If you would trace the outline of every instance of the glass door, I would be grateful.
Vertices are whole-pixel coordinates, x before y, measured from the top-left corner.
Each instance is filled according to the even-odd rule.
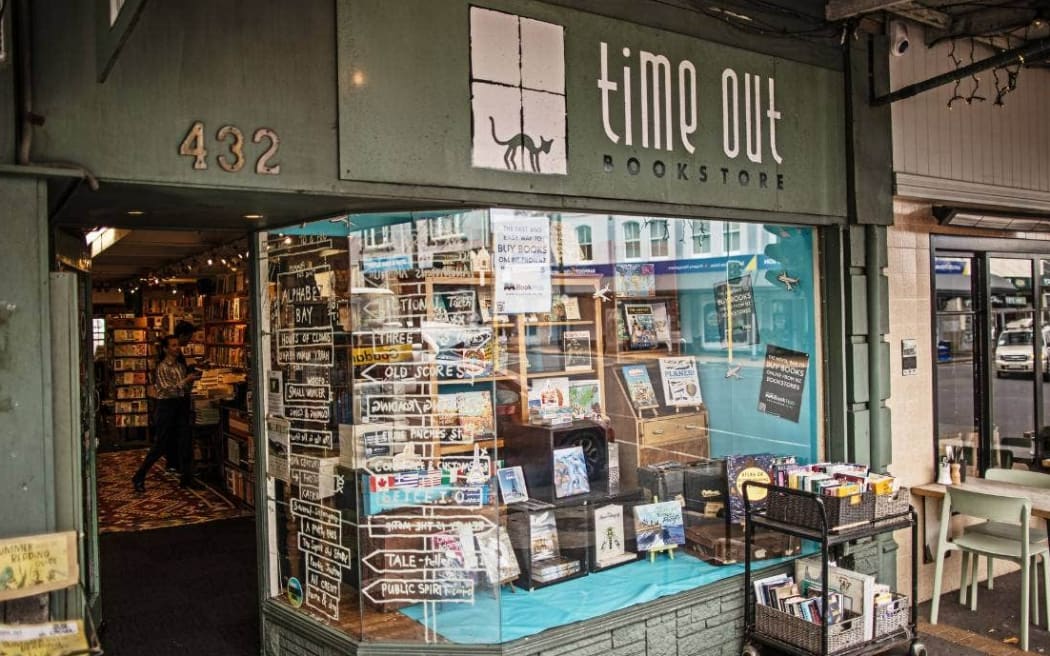
[[[944,456],[954,456],[957,449],[971,466],[978,464],[979,448],[979,390],[977,386],[980,359],[975,356],[975,329],[977,325],[976,305],[974,300],[977,289],[973,256],[937,257],[935,261],[935,341],[934,348],[936,367],[936,422],[935,453],[937,460]]]
[[[990,448],[988,466],[1009,468],[1028,460],[1036,423],[1036,386],[1042,387],[1042,363],[1037,360],[1045,351],[1039,343],[1042,339],[1043,331],[1036,321],[1033,264],[1031,259],[990,257],[988,261],[989,279],[989,333],[992,359]]]

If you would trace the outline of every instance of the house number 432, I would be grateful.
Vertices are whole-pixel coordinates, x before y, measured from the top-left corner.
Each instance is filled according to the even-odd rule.
[[[233,173],[241,170],[245,164],[244,145],[244,134],[238,127],[231,125],[224,125],[216,132],[216,138],[228,151],[218,155],[216,159],[220,168],[227,172]],[[281,140],[274,130],[267,128],[259,128],[252,134],[252,142],[258,144],[268,140],[269,146],[257,158],[255,164],[255,173],[263,175],[278,175],[280,171],[280,163],[270,163],[276,155]],[[206,158],[208,153],[205,144],[204,123],[196,120],[192,125],[179,146],[179,154],[194,157],[193,169],[204,170],[208,168]]]

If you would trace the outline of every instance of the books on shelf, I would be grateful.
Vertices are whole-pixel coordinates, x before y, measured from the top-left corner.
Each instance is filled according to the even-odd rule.
[[[594,509],[594,536],[595,562],[600,567],[607,567],[624,562],[635,559],[637,554],[625,552],[625,538],[623,506],[616,504],[611,504]]]
[[[560,449],[553,450],[553,474],[556,498],[588,493],[590,489],[585,457],[582,449],[579,445]]]
[[[638,551],[647,551],[673,545],[685,545],[684,521],[681,504],[676,500],[660,502],[638,505],[633,508]]]
[[[590,343],[590,332],[585,330],[566,331],[563,336],[564,370],[569,371],[588,371],[592,369],[592,359]]]
[[[625,316],[629,347],[639,350],[656,348],[656,335],[655,331],[652,305],[644,303],[624,303],[623,307]]]
[[[573,419],[591,419],[599,417],[603,411],[601,401],[600,383],[598,379],[587,379],[585,380],[572,380],[569,384],[569,398]]]
[[[659,364],[663,386],[664,397],[666,405],[679,407],[684,406],[699,406],[702,402],[702,398],[698,375],[696,359],[692,356],[679,356],[677,357],[664,357],[659,359]]]
[[[663,343],[671,346],[671,327],[666,302],[651,302],[655,338],[658,343]]]
[[[812,581],[807,581],[808,585],[804,585],[788,574],[779,574],[753,581],[753,587],[756,604],[772,607],[780,611],[816,624],[836,624],[846,618],[847,600],[841,593],[828,589],[828,604],[826,610],[823,607],[822,589]]]
[[[580,309],[579,298],[575,296],[564,295],[562,302],[564,309],[564,319],[568,321],[577,321],[581,320],[581,313]]]
[[[528,494],[523,471],[521,466],[513,466],[498,469],[497,476],[500,491],[506,504],[520,503],[528,500]]]
[[[533,582],[549,582],[568,577],[581,571],[581,565],[579,560],[573,559],[562,556],[558,556],[548,560],[537,566],[534,565],[530,577]]]
[[[644,409],[656,407],[657,403],[654,389],[647,368],[644,364],[622,366],[622,372],[624,383],[632,404],[637,409]]]

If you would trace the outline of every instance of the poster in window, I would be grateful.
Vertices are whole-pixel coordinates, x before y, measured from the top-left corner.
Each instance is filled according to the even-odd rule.
[[[731,333],[733,343],[739,345],[751,345],[759,343],[759,332],[751,276],[749,274],[714,285],[714,293],[719,334],[722,342],[728,342]]]
[[[508,213],[498,213],[494,211],[492,215],[492,225],[494,249],[495,289],[496,314],[548,313],[552,305],[550,246],[550,228],[548,218],[519,216]]]
[[[798,423],[810,354],[783,348],[771,344],[767,346],[762,380],[759,392],[758,411],[779,417]]]

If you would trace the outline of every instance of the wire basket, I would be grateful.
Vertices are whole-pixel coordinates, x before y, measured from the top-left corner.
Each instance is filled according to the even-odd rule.
[[[874,515],[875,519],[879,519],[891,516],[903,514],[908,512],[910,507],[910,495],[907,487],[901,487],[891,495],[876,495]]]
[[[894,593],[892,601],[884,605],[878,606],[874,609],[875,616],[874,633],[875,637],[885,636],[909,625],[911,606],[909,596]]]
[[[756,605],[756,630],[760,633],[798,647],[812,654],[821,654],[821,639],[824,626],[789,614],[767,605]],[[828,653],[832,654],[846,649],[864,641],[864,624],[863,617],[850,611],[846,611],[846,619],[827,627],[828,633]]]
[[[774,487],[769,492],[766,514],[771,519],[818,531],[822,531],[821,508],[822,501],[826,513],[828,530],[858,525],[872,520],[875,512],[875,496],[871,491],[844,497],[820,496],[815,494],[779,490]]]

